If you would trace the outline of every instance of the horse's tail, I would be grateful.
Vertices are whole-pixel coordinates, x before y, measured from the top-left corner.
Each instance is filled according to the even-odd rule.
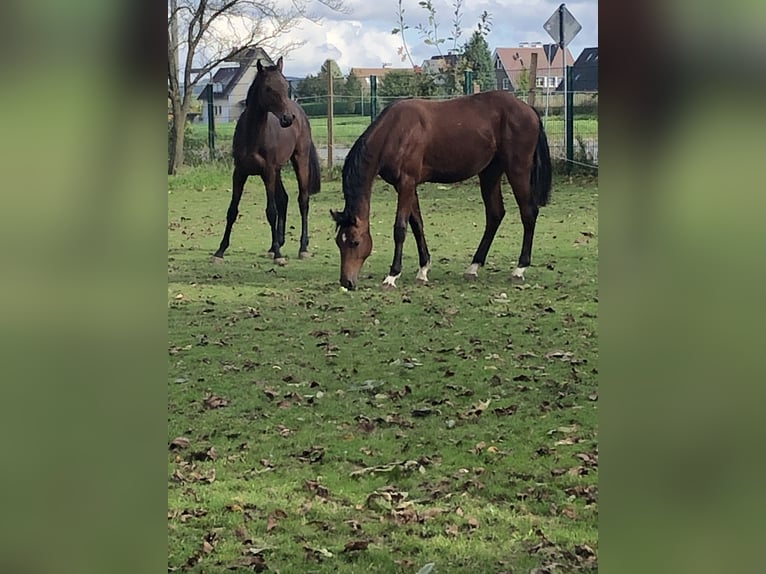
[[[320,191],[321,181],[321,167],[318,153],[313,141],[310,142],[309,161],[309,195],[314,195]]]
[[[552,183],[552,167],[548,142],[539,113],[535,110],[537,114],[539,123],[539,131],[538,140],[534,154],[533,163],[530,180],[533,196],[538,206],[546,206],[550,198]]]

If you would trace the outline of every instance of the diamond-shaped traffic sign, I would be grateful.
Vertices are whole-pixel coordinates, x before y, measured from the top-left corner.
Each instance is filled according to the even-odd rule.
[[[580,24],[562,3],[560,6],[545,23],[543,27],[556,42],[565,46],[569,44],[579,32],[583,28]]]

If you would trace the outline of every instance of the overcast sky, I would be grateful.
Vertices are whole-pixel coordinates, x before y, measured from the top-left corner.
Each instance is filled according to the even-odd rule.
[[[390,33],[397,24],[397,0],[344,0],[350,10],[350,14],[339,14],[322,9],[323,20],[320,24],[304,23],[301,30],[293,35],[305,41],[305,45],[289,54],[285,61],[284,75],[301,77],[318,72],[323,62],[329,58],[336,60],[345,75],[351,67],[379,67],[385,62],[397,67],[410,67],[409,60],[402,61],[396,50],[401,46],[401,38]],[[487,38],[491,52],[498,47],[513,47],[524,41],[553,42],[542,26],[562,2],[552,0],[465,0],[462,21],[463,34],[459,41],[459,46],[469,38],[483,10],[489,11],[493,19],[492,31]],[[565,3],[567,8],[582,25],[582,29],[568,47],[575,59],[584,48],[598,45],[598,33],[597,0],[580,0]],[[404,0],[405,20],[410,29],[406,33],[407,42],[416,65],[437,53],[435,48],[424,44],[415,27],[419,23],[427,24],[427,12],[418,6],[418,0]],[[452,0],[432,0],[440,23],[439,32],[442,37],[450,36],[454,9]],[[440,48],[445,54],[452,43],[446,42]]]

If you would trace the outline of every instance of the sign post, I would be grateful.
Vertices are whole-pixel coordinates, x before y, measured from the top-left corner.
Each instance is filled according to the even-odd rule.
[[[562,73],[564,88],[563,94],[565,103],[564,108],[564,114],[565,124],[566,126],[572,111],[567,109],[568,93],[568,78],[566,56],[566,47],[574,38],[582,28],[580,24],[569,11],[563,2],[545,23],[543,27],[553,39],[557,42],[562,55]],[[565,142],[567,149],[571,148],[571,142]],[[566,159],[570,160],[573,158],[569,157]]]

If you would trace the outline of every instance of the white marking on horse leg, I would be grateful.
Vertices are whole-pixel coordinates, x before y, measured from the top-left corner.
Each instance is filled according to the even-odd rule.
[[[469,279],[476,279],[478,276],[478,270],[480,266],[478,263],[471,263],[464,273],[464,278]]]
[[[395,276],[389,275],[384,279],[382,286],[385,287],[392,288],[396,288],[396,280],[400,277],[401,273]]]
[[[512,272],[511,277],[520,281],[524,281],[525,279],[524,274],[527,268],[528,267],[516,267]]]
[[[427,274],[430,269],[430,263],[428,263],[424,266],[419,268],[416,278],[416,281],[423,283],[427,283],[428,279]]]

